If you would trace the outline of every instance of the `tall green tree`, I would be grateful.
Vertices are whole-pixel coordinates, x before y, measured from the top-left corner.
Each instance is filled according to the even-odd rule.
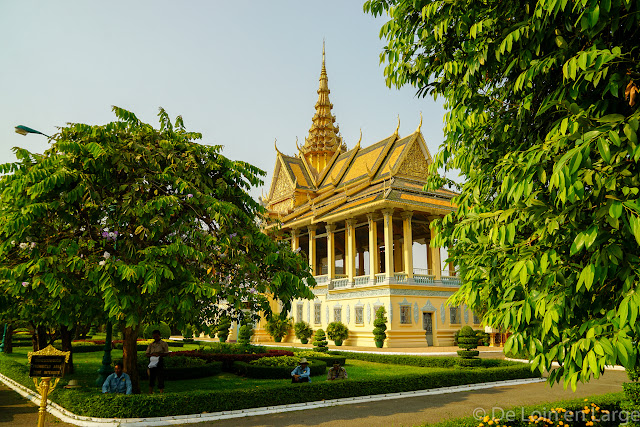
[[[3,218],[0,222],[0,285],[9,296],[24,296],[26,302],[35,302],[28,294],[37,294],[39,298],[49,298],[55,312],[64,311],[69,296],[85,294],[88,301],[99,300],[101,309],[112,322],[124,325],[124,366],[138,390],[136,345],[139,329],[145,320],[171,320],[179,328],[187,324],[199,327],[216,321],[222,315],[238,318],[263,312],[270,318],[269,296],[279,299],[286,311],[294,298],[314,297],[306,284],[314,284],[308,265],[301,257],[261,232],[258,220],[264,209],[246,193],[251,186],[260,184],[262,171],[244,162],[231,161],[220,154],[221,147],[198,144],[201,134],[187,131],[180,116],[173,123],[161,108],[159,130],[140,121],[133,113],[114,107],[117,121],[104,125],[69,124],[52,137],[51,147],[41,156],[17,150],[20,162],[3,166],[0,184]]]
[[[526,351],[537,368],[551,370],[550,382],[564,380],[565,387],[601,375],[606,364],[620,364],[629,369],[637,366],[640,334],[638,278],[640,274],[640,147],[637,134],[640,116],[638,104],[640,17],[639,2],[628,0],[463,1],[373,0],[365,2],[364,10],[376,16],[387,13],[390,18],[379,34],[388,41],[380,59],[387,64],[384,72],[389,86],[413,85],[421,96],[431,95],[445,99],[445,141],[434,161],[430,186],[446,185],[447,180],[437,176],[438,170],[459,170],[465,180],[455,201],[457,209],[438,224],[438,245],[451,247],[450,256],[461,268],[462,286],[451,301],[480,309],[486,304],[485,322],[514,333],[506,343],[507,351]],[[551,367],[554,359],[561,363],[559,368]]]

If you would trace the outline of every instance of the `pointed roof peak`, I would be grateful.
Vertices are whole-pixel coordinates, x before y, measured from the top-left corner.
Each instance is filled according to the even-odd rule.
[[[300,151],[305,155],[324,154],[332,154],[339,150],[342,152],[346,151],[346,145],[343,143],[342,138],[339,134],[339,127],[335,123],[336,118],[332,113],[333,104],[329,100],[330,91],[328,85],[328,78],[326,68],[326,62],[325,43],[323,39],[321,74],[319,80],[318,99],[315,105],[315,113],[312,119],[312,125],[310,129],[304,145]]]

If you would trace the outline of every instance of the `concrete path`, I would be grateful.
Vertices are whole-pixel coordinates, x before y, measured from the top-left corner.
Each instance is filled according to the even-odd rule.
[[[490,415],[492,410],[496,410],[496,415],[500,416],[500,408],[508,409],[514,406],[538,404],[557,400],[579,398],[606,393],[622,391],[621,384],[628,380],[624,371],[607,371],[604,376],[587,384],[579,384],[576,392],[564,390],[560,384],[550,388],[547,383],[540,383],[442,395],[400,399],[341,406],[247,418],[241,418],[198,424],[199,426],[238,427],[258,426],[265,427],[301,427],[305,426],[328,427],[368,427],[383,426],[387,427],[414,426],[449,419],[474,415],[474,410],[483,411]]]
[[[0,425],[4,425],[14,427],[20,427],[24,426],[32,427],[37,425],[38,419],[38,407],[1,383],[0,384]],[[51,426],[51,425],[60,426],[71,426],[71,424],[63,423],[58,419],[47,413],[45,424]]]

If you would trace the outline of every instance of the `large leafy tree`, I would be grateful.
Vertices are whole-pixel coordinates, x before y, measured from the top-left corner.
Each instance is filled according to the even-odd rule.
[[[0,224],[0,285],[6,295],[32,303],[48,299],[51,306],[47,311],[60,318],[70,303],[85,302],[87,307],[98,305],[110,320],[124,326],[124,364],[137,389],[136,342],[141,324],[146,320],[170,320],[178,327],[190,324],[200,327],[215,322],[221,314],[237,318],[263,313],[271,317],[269,297],[279,299],[287,311],[293,298],[313,298],[307,284],[313,280],[304,259],[262,233],[257,220],[264,209],[246,193],[251,186],[259,184],[263,172],[247,163],[229,160],[220,154],[221,147],[198,144],[201,134],[186,131],[180,116],[173,125],[164,110],[160,110],[160,130],[140,121],[133,113],[114,107],[118,121],[100,126],[69,124],[53,137],[50,149],[37,156],[18,149],[20,161],[3,167],[6,174],[1,180],[3,218]]]
[[[456,200],[457,210],[440,221],[438,245],[451,246],[450,255],[461,268],[462,285],[452,302],[467,302],[471,308],[486,308],[485,322],[514,333],[506,344],[508,350],[528,353],[536,367],[551,370],[550,380],[572,385],[600,375],[607,364],[620,364],[631,369],[638,363],[637,343],[640,338],[638,278],[640,274],[640,147],[637,135],[639,119],[638,102],[640,18],[639,3],[628,0],[465,1],[367,0],[363,9],[377,16],[387,12],[390,18],[379,34],[389,42],[381,55],[389,86],[414,85],[422,96],[429,94],[445,98],[445,141],[435,159],[430,185],[439,186],[447,181],[436,176],[440,168],[460,170],[465,181]],[[554,358],[561,367],[552,368]]]

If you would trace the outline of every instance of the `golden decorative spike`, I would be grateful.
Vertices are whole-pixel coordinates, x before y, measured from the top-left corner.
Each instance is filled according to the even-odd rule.
[[[398,114],[398,122],[397,127],[394,133],[395,135],[399,135],[400,120],[400,116]]]
[[[298,144],[298,138],[296,135],[296,146],[299,152],[303,152],[302,151]]]
[[[421,131],[422,121],[423,121],[422,112],[420,112],[420,122],[417,128],[416,132],[420,133],[419,132]]]
[[[277,137],[274,141],[274,146],[277,153],[282,155],[282,153],[278,150],[277,145]]]
[[[359,146],[361,142],[362,138],[362,130],[360,127],[360,133],[359,142],[358,140],[357,146]]]
[[[330,91],[328,87],[328,80],[326,68],[325,44],[323,40],[322,62],[321,71],[319,80],[318,99],[315,105],[315,110],[308,136],[305,140],[305,144],[299,150],[313,166],[320,172],[326,167],[327,159],[332,157],[337,151],[346,152],[346,146],[343,142],[342,138],[339,134],[339,128],[335,123],[335,117],[332,113],[332,105],[329,99]]]

